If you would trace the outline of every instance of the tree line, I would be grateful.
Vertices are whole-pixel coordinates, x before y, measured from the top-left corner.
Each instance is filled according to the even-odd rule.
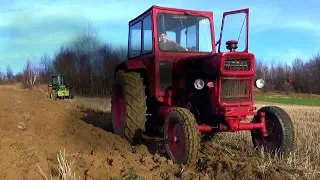
[[[11,68],[8,66],[6,73],[0,73],[0,84],[23,83],[25,87],[30,87],[36,85],[49,83],[51,75],[58,73],[62,73],[66,75],[67,81],[68,84],[72,85],[74,93],[80,95],[110,95],[113,76],[113,70],[118,63],[126,58],[126,48],[122,47],[114,47],[107,43],[102,43],[99,38],[97,30],[92,25],[89,21],[87,28],[73,41],[67,45],[62,45],[59,50],[52,57],[47,54],[42,55],[37,62],[28,59],[21,72],[13,75]]]
[[[310,94],[320,94],[320,54],[318,54],[306,61],[301,60],[303,59],[298,58],[294,60],[290,66],[288,63],[271,63],[267,64],[260,60],[256,60],[256,78],[260,77],[264,79],[266,83],[263,89],[265,91],[271,91],[294,92]]]
[[[74,93],[81,95],[110,95],[112,86],[114,69],[117,63],[126,59],[127,49],[124,47],[114,47],[107,43],[103,43],[100,39],[97,31],[89,21],[87,28],[72,42],[66,46],[62,45],[57,53],[51,57],[47,54],[41,56],[38,63],[28,59],[23,69],[20,73],[14,75],[10,66],[7,66],[6,72],[0,72],[0,84],[10,84],[19,82],[28,87],[39,84],[48,84],[50,80],[50,76],[55,73],[62,73],[66,74],[68,83],[72,85]],[[275,91],[309,93],[320,94],[320,55],[317,55],[306,61],[299,59],[295,59],[291,65],[284,63],[267,63],[261,60],[256,59],[256,78],[263,78],[266,83],[263,91]]]

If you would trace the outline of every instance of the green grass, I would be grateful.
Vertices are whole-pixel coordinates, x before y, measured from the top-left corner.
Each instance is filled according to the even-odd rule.
[[[315,106],[320,106],[320,99],[316,98],[303,98],[285,97],[270,97],[260,96],[256,96],[255,99],[255,101],[271,102],[273,103],[290,104],[300,105]]]

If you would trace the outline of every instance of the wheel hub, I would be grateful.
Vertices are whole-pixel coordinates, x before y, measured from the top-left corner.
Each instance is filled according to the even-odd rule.
[[[174,136],[173,138],[173,142],[176,144],[180,143],[179,142],[179,137],[178,136]]]
[[[182,157],[184,154],[185,144],[185,140],[183,126],[178,122],[174,120],[172,120],[169,124],[167,132],[168,138],[168,143],[169,149],[174,157]]]

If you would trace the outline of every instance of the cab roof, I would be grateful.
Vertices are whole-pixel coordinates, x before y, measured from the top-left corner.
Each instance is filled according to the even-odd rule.
[[[139,18],[153,9],[160,10],[164,10],[180,12],[188,12],[192,14],[202,15],[207,14],[213,14],[213,12],[209,11],[202,11],[186,9],[176,8],[167,7],[154,5],[152,6],[148,9],[146,10],[138,16],[133,19],[129,21],[129,25],[130,25],[134,22]]]

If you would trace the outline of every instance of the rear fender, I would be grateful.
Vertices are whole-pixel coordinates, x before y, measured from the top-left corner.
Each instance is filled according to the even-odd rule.
[[[146,94],[148,94],[150,93],[149,84],[147,76],[146,68],[144,64],[141,60],[130,60],[121,63],[117,65],[114,72],[114,76],[115,76],[117,71],[121,70],[128,71],[132,71],[139,72],[143,78],[144,79],[144,83],[146,86]]]
[[[116,66],[114,74],[119,70],[132,71],[138,70],[145,69],[145,66],[141,60],[128,60],[130,61],[125,61],[121,63]]]

